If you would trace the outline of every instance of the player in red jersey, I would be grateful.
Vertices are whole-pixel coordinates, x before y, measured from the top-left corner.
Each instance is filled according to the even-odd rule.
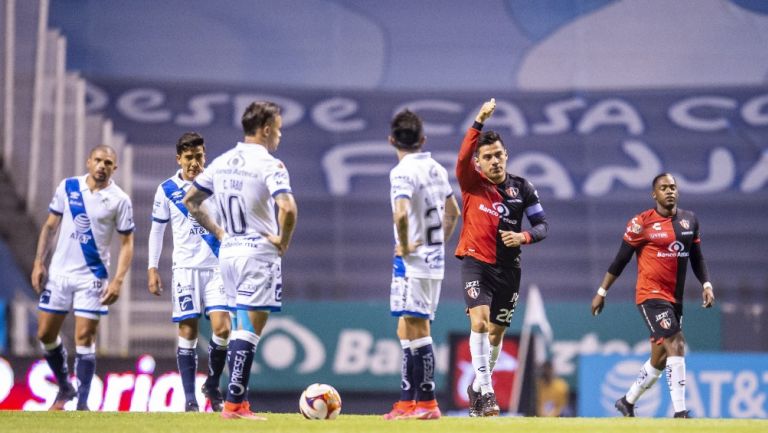
[[[687,265],[689,256],[694,273],[703,286],[703,308],[710,308],[714,303],[714,294],[700,246],[699,222],[693,212],[677,208],[678,190],[674,177],[667,172],[654,177],[652,196],[656,202],[656,207],[642,212],[630,220],[627,226],[619,252],[604,277],[601,285],[592,301],[591,310],[593,315],[598,315],[604,307],[606,292],[620,275],[633,253],[637,253],[638,271],[636,290],[636,303],[651,336],[651,355],[642,368],[638,377],[626,394],[614,406],[625,416],[633,417],[635,403],[643,393],[653,385],[665,369],[676,418],[689,418],[685,403],[685,383],[684,338],[682,330],[683,294]]]
[[[548,232],[548,224],[536,191],[532,184],[525,179],[506,173],[507,151],[500,136],[494,131],[481,132],[484,123],[495,111],[495,99],[483,103],[473,125],[466,133],[459,152],[456,172],[462,194],[464,220],[455,256],[462,260],[462,277],[464,284],[464,296],[470,318],[470,348],[476,380],[467,389],[470,405],[469,416],[495,416],[500,412],[492,386],[491,374],[500,351],[504,334],[511,321],[518,299],[521,272],[520,267],[521,245],[537,242],[545,238]],[[522,221],[525,214],[532,228],[522,231]]]

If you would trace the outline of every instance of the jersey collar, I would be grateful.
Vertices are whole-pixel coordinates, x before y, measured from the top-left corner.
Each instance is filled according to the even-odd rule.
[[[235,148],[238,150],[245,151],[269,154],[268,150],[264,145],[256,143],[248,143],[238,142]]]

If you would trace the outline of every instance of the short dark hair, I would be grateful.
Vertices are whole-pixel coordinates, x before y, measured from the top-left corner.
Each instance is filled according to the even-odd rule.
[[[178,140],[176,144],[176,149],[177,155],[181,155],[185,151],[193,148],[199,146],[205,146],[204,139],[199,133],[195,132],[185,132]]]
[[[280,107],[275,103],[268,101],[254,101],[247,107],[242,116],[241,121],[244,133],[246,136],[255,135],[257,131],[273,122],[280,113]]]
[[[672,174],[668,172],[663,172],[665,173],[661,173],[654,177],[653,181],[652,182],[652,189],[655,189],[655,187],[658,181],[663,177],[668,176],[672,177],[676,184],[676,180]]]
[[[478,140],[478,143],[476,147],[475,153],[477,153],[480,147],[487,145],[490,145],[496,142],[499,141],[506,150],[506,147],[501,137],[497,132],[492,130],[489,130],[482,133],[481,134]]]
[[[405,109],[395,115],[391,123],[391,136],[394,140],[394,146],[403,149],[416,149],[420,147],[423,136],[423,124],[419,116],[407,109]]]
[[[103,151],[109,154],[115,158],[116,161],[117,159],[117,154],[114,148],[108,145],[104,144],[94,146],[90,151],[89,154],[89,158],[97,151]]]

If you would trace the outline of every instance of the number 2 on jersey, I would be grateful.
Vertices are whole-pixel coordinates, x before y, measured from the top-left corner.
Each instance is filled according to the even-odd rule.
[[[430,246],[439,245],[443,244],[443,239],[442,220],[437,207],[432,207],[427,209],[425,215],[425,222],[427,225],[427,245]]]

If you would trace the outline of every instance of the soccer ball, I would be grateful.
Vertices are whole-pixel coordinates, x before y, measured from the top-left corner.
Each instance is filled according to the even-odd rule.
[[[341,411],[342,403],[340,395],[336,389],[330,385],[315,383],[307,387],[302,393],[299,402],[299,408],[302,415],[308,419],[335,419]]]

